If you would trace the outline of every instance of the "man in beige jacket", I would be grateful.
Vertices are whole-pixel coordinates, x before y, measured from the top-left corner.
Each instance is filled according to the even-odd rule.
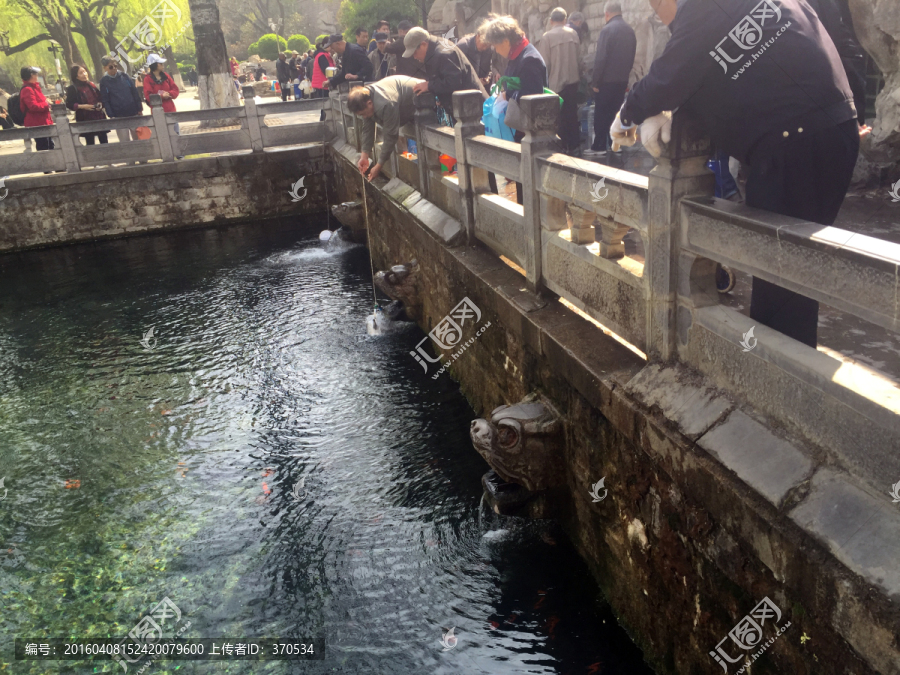
[[[375,126],[376,122],[382,126],[383,141],[378,160],[368,175],[369,180],[376,178],[395,150],[399,136],[399,128],[414,121],[415,108],[414,101],[415,96],[414,87],[425,81],[407,76],[396,75],[384,78],[374,83],[369,83],[362,87],[353,88],[348,97],[348,110],[364,118],[361,127],[361,141],[362,153],[357,165],[360,171],[365,174],[370,164],[370,155],[374,154]]]
[[[579,68],[579,38],[577,32],[566,25],[567,13],[563,8],[558,7],[550,13],[551,28],[544,34],[539,43],[538,48],[546,64],[550,89],[560,95],[564,102],[560,111],[558,134],[562,141],[567,154],[574,156],[580,155],[580,135],[578,125],[576,98],[580,79]]]

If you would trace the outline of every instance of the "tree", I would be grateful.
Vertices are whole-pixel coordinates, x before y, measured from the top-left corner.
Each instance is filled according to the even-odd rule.
[[[279,53],[287,49],[287,42],[284,38],[271,34],[264,35],[258,40],[259,54],[261,58],[269,60],[274,60],[278,58]]]
[[[403,19],[412,20],[419,15],[419,3],[427,2],[430,7],[431,3],[425,0],[372,0],[342,0],[338,14],[338,20],[344,28],[344,33],[349,41],[355,41],[355,36],[351,36],[359,26],[371,31],[379,19],[388,20],[394,28]]]
[[[299,34],[290,36],[287,42],[287,48],[293,51],[296,51],[301,54],[309,50],[310,46],[310,41],[306,36]]]
[[[199,96],[202,109],[231,107],[240,105],[238,93],[229,68],[224,37],[219,21],[219,12],[215,0],[188,0],[195,39],[195,45],[198,63],[199,87]],[[203,126],[223,126],[232,120],[217,120]]]
[[[259,55],[259,48],[258,41],[251,44],[248,49],[248,54],[251,55]]]

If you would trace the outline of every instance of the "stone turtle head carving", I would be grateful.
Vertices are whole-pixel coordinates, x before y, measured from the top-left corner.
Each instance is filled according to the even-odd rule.
[[[517,404],[500,406],[492,412],[490,421],[478,418],[472,422],[470,432],[474,447],[503,480],[521,485],[531,491],[541,491],[561,484],[564,480],[562,461],[563,440],[561,420],[558,414],[547,401],[533,393]]]
[[[387,271],[378,271],[375,276],[375,284],[377,288],[393,300],[402,302],[406,308],[416,307],[421,304],[418,285],[419,267],[416,259],[408,263],[394,266]]]
[[[344,202],[331,207],[332,213],[342,225],[353,230],[365,229],[365,216],[361,200],[353,202]]]

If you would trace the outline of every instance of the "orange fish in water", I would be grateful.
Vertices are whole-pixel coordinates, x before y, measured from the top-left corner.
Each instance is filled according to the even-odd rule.
[[[559,618],[555,616],[551,616],[547,621],[547,631],[549,636],[553,637],[554,630],[559,621]]]
[[[599,673],[602,666],[602,662],[597,662],[595,663],[590,665],[587,672],[589,674]]]
[[[163,415],[168,415],[173,411],[170,409],[164,409],[166,410],[162,410],[161,413]]]
[[[497,621],[490,621],[490,624],[493,628],[498,629],[500,625]]]
[[[274,474],[274,470],[270,468],[266,468],[262,474],[262,477],[268,477]]]
[[[271,490],[268,486],[266,482],[263,482],[262,485],[263,492],[266,496],[267,495],[271,494]]]
[[[65,479],[65,489],[76,489],[81,487],[81,483],[80,479]]]

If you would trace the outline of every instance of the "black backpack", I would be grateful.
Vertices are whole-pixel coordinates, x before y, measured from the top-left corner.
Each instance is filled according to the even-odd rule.
[[[20,105],[20,94],[16,93],[7,100],[7,107],[10,119],[18,126],[24,126],[25,122],[25,117]]]

